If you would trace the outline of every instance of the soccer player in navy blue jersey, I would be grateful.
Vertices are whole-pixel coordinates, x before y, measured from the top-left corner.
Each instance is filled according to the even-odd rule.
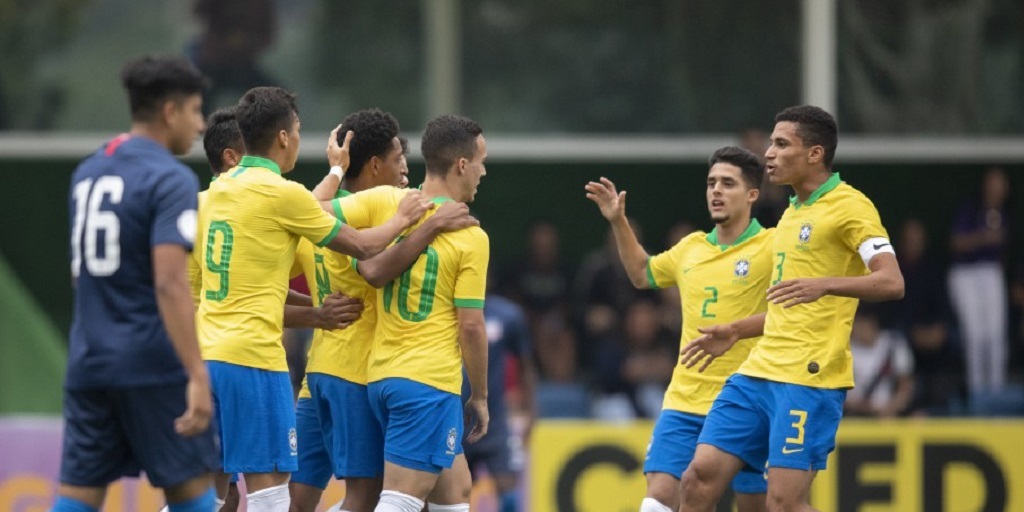
[[[196,69],[181,58],[143,57],[125,64],[121,77],[129,98],[132,121],[130,132],[116,137],[83,161],[73,174],[69,201],[71,272],[75,287],[64,403],[65,427],[59,493],[52,512],[91,512],[102,507],[108,485],[121,477],[145,472],[151,484],[164,490],[171,512],[209,512],[215,505],[210,473],[219,467],[214,429],[209,429],[212,405],[209,378],[197,344],[186,266],[195,235],[198,180],[193,172],[173,157],[187,152],[204,127],[200,98],[206,81]]]

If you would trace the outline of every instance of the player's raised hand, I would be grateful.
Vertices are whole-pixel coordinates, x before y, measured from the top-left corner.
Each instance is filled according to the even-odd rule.
[[[479,221],[474,217],[470,215],[468,206],[464,203],[449,201],[440,206],[435,214],[431,217],[430,221],[436,223],[439,229],[443,232],[455,231],[469,227],[479,225]]]
[[[202,378],[189,378],[186,389],[187,408],[184,414],[175,420],[175,431],[180,435],[187,437],[195,436],[205,432],[209,425],[213,411],[212,399],[209,376]]]
[[[343,170],[347,171],[350,163],[350,144],[354,136],[354,132],[350,130],[346,132],[343,143],[339,146],[338,141],[339,132],[342,125],[339,124],[330,134],[326,151],[330,166],[340,166]]]
[[[691,341],[681,349],[681,354],[680,364],[690,368],[703,362],[698,371],[702,372],[706,370],[714,360],[722,355],[732,347],[739,339],[738,331],[729,324],[711,326],[697,329],[703,335]]]
[[[584,187],[587,192],[586,197],[595,202],[598,206],[602,215],[609,221],[625,218],[626,191],[619,192],[612,181],[602,176],[598,182],[590,182]]]
[[[423,215],[427,211],[435,207],[435,204],[427,199],[421,191],[417,190],[409,190],[399,203],[396,215],[403,219],[407,226],[411,226],[417,222]]]
[[[775,304],[782,304],[785,309],[799,304],[814,302],[828,293],[827,278],[800,278],[781,282],[769,288],[767,292],[767,300]]]
[[[323,304],[317,309],[317,313],[319,328],[327,330],[336,330],[346,328],[359,319],[364,307],[361,299],[350,297],[340,293],[334,293],[324,298]]]
[[[464,408],[464,415],[465,429],[470,432],[466,439],[471,444],[475,443],[480,440],[487,434],[489,423],[489,411],[486,399],[477,398],[471,395]],[[476,422],[472,429],[473,430],[469,430],[475,416]]]

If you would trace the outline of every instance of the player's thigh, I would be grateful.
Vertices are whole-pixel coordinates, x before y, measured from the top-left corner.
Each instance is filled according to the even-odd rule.
[[[465,454],[456,456],[451,467],[442,471],[435,487],[429,496],[428,502],[440,505],[451,505],[469,502],[472,486],[472,479]]]
[[[118,417],[132,450],[151,484],[168,492],[169,502],[186,501],[200,495],[212,485],[212,473],[220,470],[221,464],[217,444],[216,423],[212,423],[207,430],[197,435],[188,437],[179,435],[174,428],[174,420],[187,410],[186,383],[135,388],[118,391]],[[176,501],[172,496],[187,496],[195,491],[196,495]]]
[[[727,455],[746,464],[749,470],[759,472],[764,468],[768,457],[769,425],[766,403],[770,393],[765,385],[766,381],[735,374],[730,377],[714,402],[705,420],[698,439],[698,447],[691,466],[697,465],[702,477],[706,475],[731,480],[734,475],[720,473],[721,466],[715,467]],[[704,456],[713,459],[705,461],[696,456],[701,453],[700,444],[716,447],[715,451],[703,450]]]
[[[326,448],[325,439],[315,402],[313,398],[300,398],[296,405],[296,429],[298,449],[298,469],[292,473],[291,482],[304,486],[297,491],[304,495],[310,494],[312,489],[316,489],[314,508],[319,499],[321,494],[328,484],[333,473],[330,457]]]
[[[426,501],[430,493],[434,488],[441,474],[408,468],[385,460],[385,469],[383,481],[383,489],[399,492]]]
[[[117,417],[115,398],[108,390],[65,390],[63,403],[64,427],[60,480],[66,486],[85,489],[105,488],[109,483],[125,475],[138,474],[139,468],[122,427]]]
[[[288,372],[275,372],[214,361],[209,361],[209,366],[213,390],[220,408],[216,417],[221,424],[222,437],[221,441],[225,473],[257,474],[288,473],[297,470],[298,442],[295,424],[296,420],[291,384]],[[255,483],[246,478],[247,487],[256,489]]]
[[[842,409],[846,390],[816,388],[791,384],[771,382],[772,397],[771,426],[768,463],[770,468],[784,468],[808,471],[825,470],[828,456],[834,448],[836,435],[842,415]]]
[[[456,456],[462,453],[463,418],[460,397],[423,384],[405,379],[391,378],[369,384],[371,397],[377,397],[378,406],[386,416],[384,436],[384,461],[409,469],[437,474],[451,466]]]
[[[311,391],[319,416],[327,451],[330,457],[335,476],[339,478],[363,478],[380,479],[383,474],[384,450],[384,433],[371,407],[367,387],[330,375],[311,373],[309,377]]]

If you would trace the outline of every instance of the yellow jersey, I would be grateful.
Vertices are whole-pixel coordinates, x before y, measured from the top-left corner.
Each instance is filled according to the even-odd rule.
[[[368,381],[373,382],[388,378],[405,378],[457,395],[461,395],[463,362],[459,342],[458,308],[483,308],[486,289],[486,277],[489,258],[489,239],[480,227],[471,227],[457,231],[441,234],[427,247],[414,264],[399,277],[376,292],[377,323],[368,370]],[[356,228],[372,227],[383,223],[397,212],[398,204],[406,191],[392,187],[379,187],[336,200],[336,211],[346,223]],[[420,225],[437,210],[430,210],[410,231]],[[443,203],[447,198],[434,198],[435,203]]]
[[[341,223],[323,211],[314,196],[299,184],[282,178],[278,165],[267,159],[245,155],[239,166],[226,172],[210,187],[206,206],[199,214],[205,237],[202,274],[202,300],[197,317],[197,328],[204,359],[218,361],[272,371],[288,371],[281,340],[283,331],[283,314],[289,276],[299,239],[306,238],[322,246],[330,242],[341,228]]]
[[[685,344],[700,336],[698,328],[727,323],[764,312],[767,306],[765,295],[771,275],[773,229],[764,229],[755,218],[732,245],[719,245],[717,228],[710,233],[698,232],[690,234],[670,249],[649,259],[647,267],[648,281],[652,288],[678,287],[682,306],[682,332],[681,343]],[[706,416],[728,377],[736,371],[760,338],[750,338],[739,342],[701,373],[698,366],[688,369],[682,364],[677,365],[665,396],[663,408]]]
[[[201,260],[203,256],[202,252],[203,244],[196,243],[191,252],[188,264],[188,272],[191,295],[196,308],[198,308],[201,302],[202,276],[202,271]],[[204,209],[208,191],[202,191],[198,193],[198,205],[197,209],[200,211]],[[202,236],[205,234],[201,224],[201,220],[197,215],[197,236],[196,240],[203,240]]]
[[[321,272],[321,266],[317,263],[322,260],[322,253],[331,251],[314,246],[308,239],[301,239],[298,244],[295,257],[290,276],[292,280],[302,274],[305,278],[310,294],[313,306],[318,307],[323,304],[323,300],[330,292],[329,285],[326,275]],[[304,376],[298,398],[311,398],[306,377]],[[312,343],[316,344],[322,337],[322,329],[314,329]]]
[[[802,204],[794,198],[777,225],[772,253],[774,270],[771,285],[790,279],[853,276],[861,276],[869,273],[858,251],[862,243],[874,237],[889,238],[875,207],[867,197],[841,180],[836,172]],[[854,385],[851,354],[849,345],[852,322],[858,303],[857,299],[827,295],[814,302],[786,308],[769,303],[763,338],[740,368],[739,373],[774,381],[820,388],[850,388]]]

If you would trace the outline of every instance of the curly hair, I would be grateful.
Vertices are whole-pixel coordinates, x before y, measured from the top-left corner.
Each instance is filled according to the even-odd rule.
[[[207,127],[203,140],[203,145],[208,162],[215,176],[224,170],[223,151],[230,148],[244,154],[244,146],[241,133],[237,125],[235,107],[220,108],[211,114],[207,120]]]
[[[346,174],[346,178],[355,179],[361,174],[362,168],[375,156],[383,160],[393,148],[393,141],[399,132],[399,123],[393,115],[375,108],[371,108],[358,111],[349,115],[343,120],[341,128],[338,132],[338,142],[342,145],[346,132],[351,131],[355,134],[350,144],[350,164]]]

